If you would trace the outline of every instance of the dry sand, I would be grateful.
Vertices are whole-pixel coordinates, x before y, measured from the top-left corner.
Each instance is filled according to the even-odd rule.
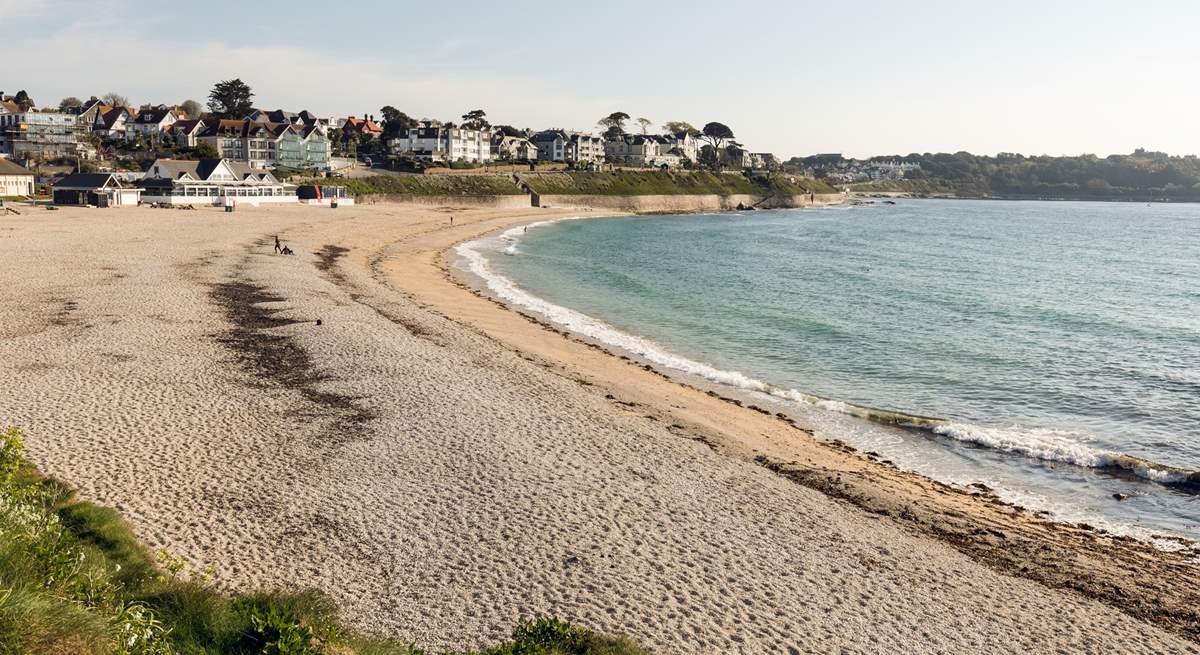
[[[505,310],[451,280],[440,255],[450,244],[483,232],[564,211],[457,209],[452,229],[445,209],[378,205],[340,208],[243,208],[234,214],[147,209],[30,211],[0,221],[0,423],[26,427],[31,458],[48,473],[76,484],[86,498],[121,509],[150,546],[169,548],[199,568],[212,564],[223,587],[319,588],[332,595],[354,627],[436,648],[479,646],[505,638],[518,617],[544,613],[633,638],[662,653],[1085,652],[1195,653],[1197,569],[1182,559],[1078,528],[1048,526],[992,499],[972,497],[818,443],[797,426],[676,383]],[[271,254],[275,233],[297,251],[295,258]]]

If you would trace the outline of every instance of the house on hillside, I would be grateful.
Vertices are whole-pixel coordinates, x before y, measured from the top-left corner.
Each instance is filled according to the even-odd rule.
[[[297,169],[328,169],[332,153],[330,139],[318,125],[293,125],[289,123],[256,122],[249,120],[212,120],[204,121],[194,140],[196,144],[205,143],[211,145],[222,158],[244,162],[253,168],[267,168],[282,166]]]
[[[307,125],[302,123],[288,126],[281,134],[277,144],[275,166],[297,170],[329,170],[332,153],[331,143],[324,130],[317,124]]]
[[[94,117],[90,124],[91,132],[103,138],[111,138],[125,135],[126,125],[130,117],[128,107],[97,105],[91,113]]]
[[[284,123],[299,126],[314,126],[324,129],[328,129],[330,125],[329,119],[319,117],[307,110],[299,112],[292,112],[279,109],[273,110],[267,110],[255,109],[247,118],[247,120],[260,123]]]
[[[536,133],[530,140],[537,149],[539,160],[565,162],[575,165],[600,164],[604,162],[604,139],[590,134],[554,129]]]
[[[166,131],[166,136],[173,141],[177,147],[184,148],[192,148],[196,147],[198,143],[197,138],[204,130],[205,124],[203,120],[195,119],[186,119],[177,121],[169,126]]]
[[[568,142],[568,137],[564,130],[546,130],[535,134],[529,139],[536,146],[539,161],[560,162],[566,162],[566,146]]]
[[[520,136],[511,136],[497,132],[492,135],[491,143],[492,159],[504,161],[536,161],[538,157],[538,150],[536,145],[527,138]]]
[[[282,183],[269,171],[253,168],[243,162],[237,162],[226,159],[203,159],[198,161],[159,159],[154,162],[146,172],[141,182],[144,189],[143,201],[172,204],[224,205],[227,199],[240,203],[255,205],[263,203],[297,203],[297,197],[293,186]]]
[[[0,144],[4,148],[3,153],[17,160],[37,159],[42,161],[65,158],[87,158],[95,154],[80,138],[82,129],[74,115],[59,112],[11,111],[6,106],[4,111],[0,113]]]
[[[653,167],[657,168],[664,166],[675,168],[681,164],[683,158],[671,150],[676,146],[673,138],[657,135],[639,135],[623,134],[605,139],[605,160],[610,163],[628,166]]]
[[[484,163],[492,160],[491,139],[491,129],[479,130],[455,126],[434,121],[421,121],[414,127],[401,129],[387,143],[392,153],[423,161]]]
[[[361,119],[354,116],[349,116],[341,126],[343,141],[348,141],[352,135],[357,137],[361,140],[365,137],[370,137],[379,138],[383,133],[382,127],[375,122],[372,116],[365,116]]]
[[[55,183],[52,188],[53,203],[57,205],[91,205],[99,207],[135,206],[139,203],[142,189],[122,181],[112,173],[76,173],[67,176]]]
[[[699,140],[685,131],[672,134],[663,135],[662,139],[667,147],[663,151],[669,153],[674,152],[684,159],[694,163],[698,162],[700,146]]]
[[[6,158],[10,156],[11,150],[8,143],[8,139],[6,131],[0,127],[0,159]],[[14,103],[4,102],[0,102],[0,126],[3,125],[3,115],[14,113],[18,109]]]
[[[33,196],[35,188],[35,173],[15,163],[0,158],[0,197],[16,197]]]
[[[126,122],[126,138],[131,141],[140,137],[149,140],[161,137],[170,125],[179,120],[179,116],[174,109],[165,105],[160,105],[152,107],[142,107],[131,120]]]

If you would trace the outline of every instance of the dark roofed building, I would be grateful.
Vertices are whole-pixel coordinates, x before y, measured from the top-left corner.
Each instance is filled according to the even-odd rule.
[[[124,206],[136,206],[139,202],[142,189],[123,183],[112,173],[77,173],[66,176],[52,186],[53,203],[57,205],[93,205],[99,207]]]

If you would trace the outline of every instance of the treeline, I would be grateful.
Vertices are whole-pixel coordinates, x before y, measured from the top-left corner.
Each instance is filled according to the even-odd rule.
[[[1200,158],[1193,156],[1171,156],[1165,153],[1139,149],[1130,155],[1051,157],[1001,153],[995,156],[978,156],[966,152],[874,157],[861,163],[896,161],[919,164],[920,169],[907,171],[902,179],[850,185],[856,190],[906,190],[925,193],[951,193],[963,196],[973,196],[1200,201]],[[819,178],[835,165],[828,155],[790,159],[784,166],[796,170],[807,170]]]

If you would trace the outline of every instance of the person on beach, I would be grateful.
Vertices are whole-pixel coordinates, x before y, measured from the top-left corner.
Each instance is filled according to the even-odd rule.
[[[452,227],[454,223],[454,216],[450,214],[450,218],[449,222]]]
[[[279,254],[282,250],[280,241],[277,235],[275,235],[274,240],[274,247],[275,253]]]

